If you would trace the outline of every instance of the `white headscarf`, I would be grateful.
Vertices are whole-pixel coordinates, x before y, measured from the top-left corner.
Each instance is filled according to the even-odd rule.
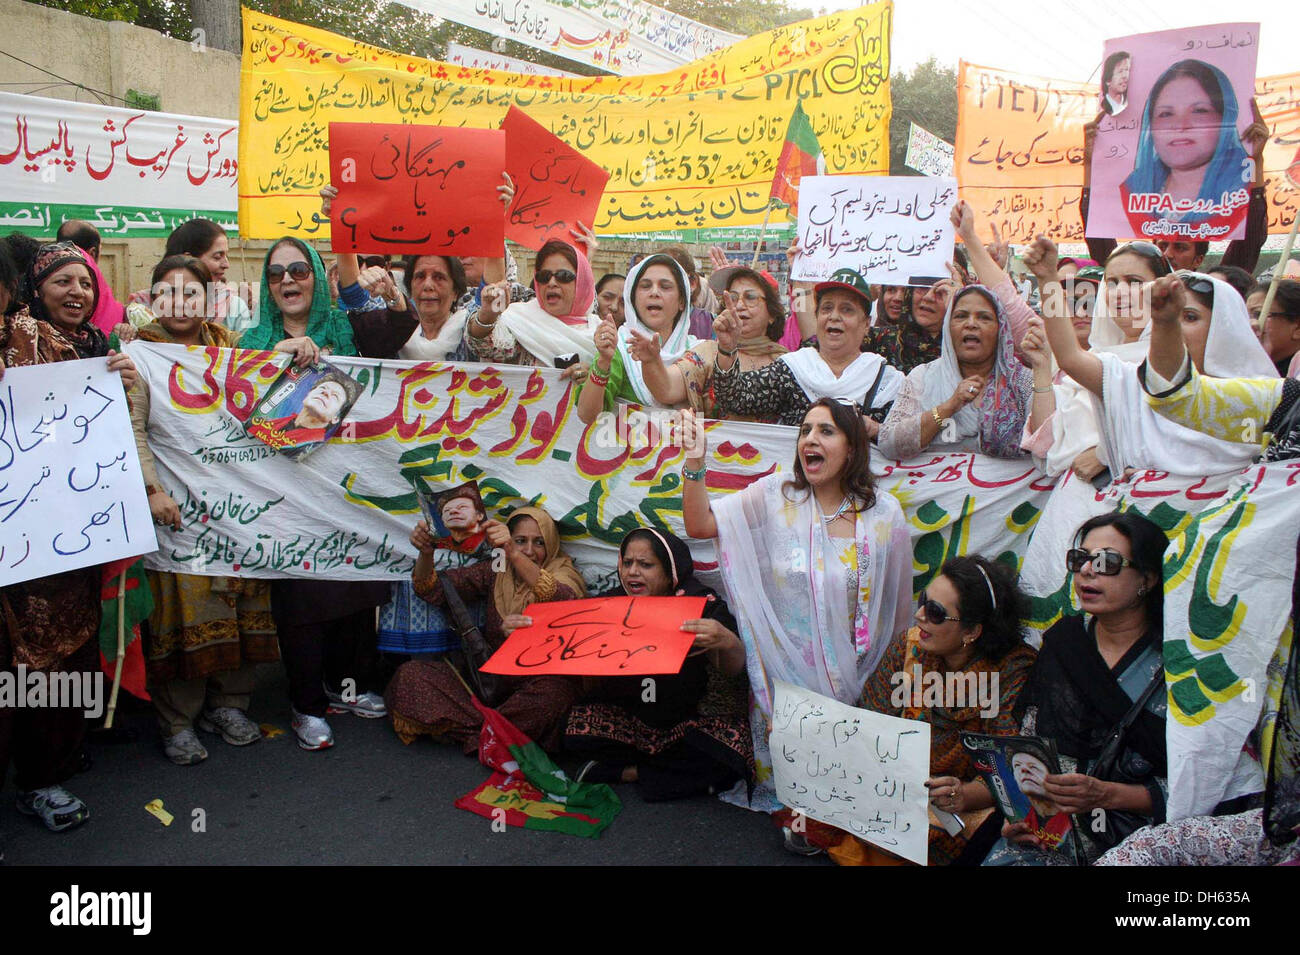
[[[628,273],[624,286],[625,324],[619,329],[617,347],[628,382],[641,404],[651,406],[658,404],[644,381],[641,364],[632,357],[628,345],[628,333],[631,328],[646,334],[653,334],[643,323],[636,311],[634,303],[635,291],[641,274],[651,265],[666,265],[674,270],[684,294],[680,312],[675,318],[672,330],[661,344],[660,355],[665,365],[670,366],[684,355],[698,340],[690,335],[691,288],[689,278],[682,266],[667,254],[654,254],[636,264]]]

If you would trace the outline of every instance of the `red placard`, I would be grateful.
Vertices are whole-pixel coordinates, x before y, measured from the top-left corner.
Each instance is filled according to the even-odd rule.
[[[573,243],[570,230],[578,221],[590,226],[594,221],[610,174],[528,116],[516,106],[511,106],[500,128],[506,133],[506,169],[516,187],[515,197],[507,215],[506,237],[535,251],[552,237]]]
[[[705,603],[704,597],[616,597],[530,604],[524,613],[533,619],[532,626],[514,631],[481,669],[488,672],[514,676],[545,674],[600,676],[678,674],[696,635],[680,630],[681,623],[701,617]]]
[[[340,191],[331,209],[331,247],[334,251],[397,255],[426,254],[501,257],[504,247],[504,219],[497,191],[505,165],[505,135],[498,130],[395,124],[329,123],[331,183]]]

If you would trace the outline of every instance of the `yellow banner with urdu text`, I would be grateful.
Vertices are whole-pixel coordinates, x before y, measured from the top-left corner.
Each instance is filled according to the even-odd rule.
[[[328,182],[328,124],[332,122],[408,123],[496,128],[513,104],[611,173],[594,229],[602,234],[758,224],[764,218],[775,168],[796,102],[802,102],[823,151],[828,173],[887,173],[889,160],[891,1],[789,25],[750,38],[667,73],[628,77],[562,77],[529,75],[463,67],[399,54],[243,8],[244,50],[241,65],[239,216],[241,234],[254,238],[328,238],[329,224],[320,220],[318,190]]]

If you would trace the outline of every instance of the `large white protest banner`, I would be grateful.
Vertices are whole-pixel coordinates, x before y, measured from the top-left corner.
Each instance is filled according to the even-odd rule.
[[[90,221],[104,236],[165,237],[180,223],[197,216],[214,219],[232,234],[236,231],[238,121],[129,109],[0,92],[0,229],[50,237],[64,219],[77,218]]]
[[[138,460],[127,402],[119,374],[108,371],[105,359],[89,359],[42,366],[9,368],[0,382],[0,586],[151,552],[157,545]]]
[[[655,73],[672,69],[744,39],[641,0],[436,0],[397,0],[403,5],[582,63],[620,75]]]
[[[458,65],[473,69],[487,69],[531,75],[575,76],[575,74],[506,55],[484,51],[449,40],[446,46],[446,61]]]
[[[954,231],[948,216],[957,199],[956,180],[949,178],[854,176],[815,176],[801,180],[797,232],[801,249],[790,274],[793,280],[823,281],[840,268],[855,268],[869,283],[889,285],[929,285],[948,274],[947,263],[953,255]]]
[[[938,177],[954,177],[954,146],[929,131],[913,123],[909,123],[909,131],[908,144],[904,162],[907,166],[927,176]]]
[[[928,791],[924,784],[929,777],[931,728],[929,723],[890,716],[850,706],[828,697],[778,680],[774,682],[772,729],[769,739],[775,791],[783,803],[813,819],[852,833],[869,842],[923,866],[926,862],[928,846]]]

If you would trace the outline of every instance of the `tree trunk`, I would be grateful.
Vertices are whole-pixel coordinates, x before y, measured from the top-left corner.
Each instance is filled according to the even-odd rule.
[[[189,0],[188,6],[194,30],[194,41],[215,49],[220,49],[239,54],[243,51],[240,24],[240,0]]]

